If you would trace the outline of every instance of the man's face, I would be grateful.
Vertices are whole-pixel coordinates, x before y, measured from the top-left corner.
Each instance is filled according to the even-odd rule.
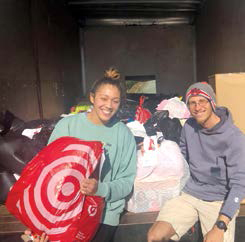
[[[188,103],[188,107],[192,116],[193,116],[200,125],[206,128],[208,128],[208,126],[211,126],[212,122],[212,118],[214,114],[211,104],[208,99],[205,98],[201,96],[193,96],[189,98]]]

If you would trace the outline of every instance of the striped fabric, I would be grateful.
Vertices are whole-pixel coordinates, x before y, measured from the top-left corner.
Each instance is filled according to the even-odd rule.
[[[188,101],[191,96],[202,96],[209,100],[212,106],[212,107],[214,111],[216,106],[214,100],[212,98],[209,94],[202,90],[197,88],[194,88],[190,90],[186,93],[186,103],[188,103]]]

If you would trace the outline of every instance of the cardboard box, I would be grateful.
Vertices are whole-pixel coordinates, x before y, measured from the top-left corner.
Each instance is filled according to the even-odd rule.
[[[209,77],[209,82],[212,87],[213,87],[216,94],[217,101],[217,105],[220,106],[225,106],[231,111],[234,122],[240,129],[244,134],[245,132],[245,111],[244,113],[245,107],[245,98],[244,100],[245,94],[245,73],[228,73],[226,74],[216,74],[212,76]],[[241,203],[241,204],[245,204],[245,198]]]
[[[217,102],[218,106],[225,106],[231,111],[232,115],[235,125],[239,127],[242,132],[245,133],[245,111],[244,113],[245,107],[245,73],[228,73],[226,74],[216,74],[212,76],[209,77],[209,82],[214,89],[216,93]]]

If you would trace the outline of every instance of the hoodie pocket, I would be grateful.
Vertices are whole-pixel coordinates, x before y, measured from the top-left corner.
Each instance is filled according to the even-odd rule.
[[[219,156],[217,157],[216,158],[216,166],[214,166],[210,168],[211,176],[216,178],[220,180],[227,180],[227,175],[225,161],[225,157],[223,156]]]

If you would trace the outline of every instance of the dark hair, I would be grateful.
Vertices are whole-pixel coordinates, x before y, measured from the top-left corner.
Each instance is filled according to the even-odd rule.
[[[111,68],[105,71],[104,76],[103,78],[96,81],[94,83],[91,88],[90,93],[91,93],[95,94],[98,89],[103,85],[105,84],[109,84],[114,86],[117,87],[120,92],[120,96],[122,100],[125,98],[125,89],[124,84],[120,79],[120,74],[117,69],[111,67]]]

